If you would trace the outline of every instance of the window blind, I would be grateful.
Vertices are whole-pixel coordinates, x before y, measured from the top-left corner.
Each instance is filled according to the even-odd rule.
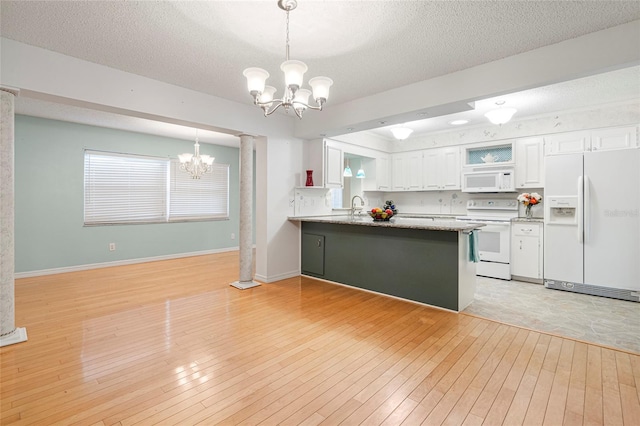
[[[128,223],[162,221],[166,220],[167,202],[166,192],[167,180],[167,160],[148,157],[97,152],[85,151],[84,180],[84,190],[85,194],[84,207],[85,224]]]
[[[219,218],[229,218],[229,165],[214,163],[212,167],[212,172],[202,175],[200,179],[193,179],[189,174],[181,170],[179,161],[171,161],[169,221],[184,220],[193,220]]]
[[[179,161],[159,158],[85,150],[84,170],[84,225],[124,224],[122,223],[148,223],[216,219],[229,219],[229,165],[214,163],[212,173],[207,173],[199,179],[192,179],[190,175],[181,169]]]

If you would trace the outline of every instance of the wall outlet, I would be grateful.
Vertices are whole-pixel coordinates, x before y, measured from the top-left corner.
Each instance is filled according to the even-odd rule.
[[[231,240],[235,240],[235,233],[231,233]]]
[[[116,244],[114,243],[109,243],[109,251],[115,251],[116,249]]]

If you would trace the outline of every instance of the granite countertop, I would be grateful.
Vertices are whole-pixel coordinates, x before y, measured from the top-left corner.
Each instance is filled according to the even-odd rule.
[[[545,219],[536,217],[532,218],[521,217],[511,218],[512,223],[513,222],[533,222],[542,223],[545,221],[543,220]]]
[[[374,221],[369,215],[365,214],[357,215],[352,216],[348,215],[303,216],[295,217],[289,217],[289,221],[312,222],[329,223],[355,225],[378,227],[387,227],[417,229],[444,231],[467,231],[480,228],[486,225],[482,224],[469,222],[458,222],[452,218],[434,217],[426,217],[396,216],[387,221]]]

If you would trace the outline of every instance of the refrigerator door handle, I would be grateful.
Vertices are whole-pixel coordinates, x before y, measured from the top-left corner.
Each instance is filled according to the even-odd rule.
[[[582,175],[578,177],[578,206],[576,211],[578,224],[577,231],[577,237],[578,243],[582,243],[583,241],[584,222],[583,221],[584,196],[583,176]]]
[[[584,191],[583,218],[584,238],[584,242],[588,243],[590,239],[590,182],[588,176],[585,175],[583,178],[584,182],[583,191]]]

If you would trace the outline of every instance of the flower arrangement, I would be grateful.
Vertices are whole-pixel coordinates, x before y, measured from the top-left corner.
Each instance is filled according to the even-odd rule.
[[[525,213],[527,218],[531,218],[532,214],[531,210],[533,206],[539,204],[542,200],[542,196],[539,194],[534,192],[532,193],[523,193],[517,196],[517,201],[521,203],[525,206]]]

